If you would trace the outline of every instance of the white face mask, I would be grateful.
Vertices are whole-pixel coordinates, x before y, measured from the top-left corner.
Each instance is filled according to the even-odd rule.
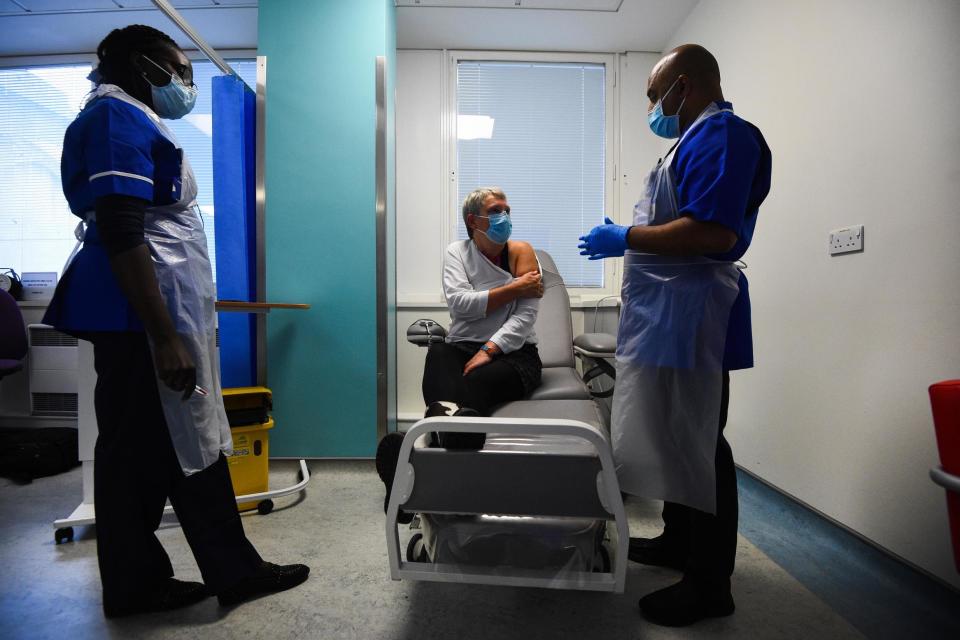
[[[154,110],[160,117],[170,119],[178,119],[188,114],[194,107],[198,93],[196,86],[187,87],[179,75],[168,71],[145,55],[142,57],[171,77],[171,81],[167,85],[160,87],[153,85],[144,73],[143,76],[151,86],[151,93]]]

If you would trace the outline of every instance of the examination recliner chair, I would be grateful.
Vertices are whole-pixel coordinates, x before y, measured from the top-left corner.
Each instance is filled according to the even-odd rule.
[[[498,406],[490,418],[435,417],[419,421],[407,431],[402,445],[386,517],[386,531],[391,578],[623,592],[626,572],[628,529],[612,457],[607,420],[575,368],[569,297],[551,256],[537,250],[545,289],[535,327],[543,367],[542,383],[528,398]],[[480,451],[450,450],[429,446],[431,432],[485,432],[485,445]],[[418,320],[408,330],[408,341],[423,346],[442,341],[447,333],[434,321]],[[401,556],[397,517],[400,510],[418,514],[404,560]]]

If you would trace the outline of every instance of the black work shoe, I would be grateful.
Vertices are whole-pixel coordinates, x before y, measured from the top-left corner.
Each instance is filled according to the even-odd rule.
[[[168,577],[156,588],[137,601],[131,602],[123,606],[115,606],[104,604],[104,613],[107,618],[115,618],[142,613],[164,611],[171,610],[192,605],[206,598],[210,595],[205,585],[198,582],[187,582]]]
[[[438,446],[451,450],[478,450],[482,449],[485,443],[486,433],[440,432],[436,434]],[[453,413],[453,417],[483,417],[478,411],[469,407],[462,407]]]
[[[396,432],[386,434],[379,444],[376,453],[375,463],[377,472],[386,489],[383,507],[385,514],[388,508],[392,487],[404,434]],[[409,524],[413,518],[413,514],[399,510],[397,520],[400,524]]]
[[[630,538],[628,556],[629,560],[643,564],[670,568],[681,571],[685,569],[687,561],[686,555],[677,545],[670,542],[662,535],[655,538]]]
[[[450,408],[448,408],[443,402],[432,402],[427,408],[424,415],[424,418],[439,417],[445,417],[449,415]]]
[[[685,578],[678,583],[647,595],[640,599],[638,605],[644,618],[655,624],[674,627],[687,626],[709,617],[724,617],[734,613],[735,605],[728,586],[707,586]]]
[[[218,601],[221,606],[229,606],[234,605],[257,596],[283,591],[297,586],[307,580],[310,568],[303,564],[279,565],[263,562],[259,570],[254,574],[218,594]]]

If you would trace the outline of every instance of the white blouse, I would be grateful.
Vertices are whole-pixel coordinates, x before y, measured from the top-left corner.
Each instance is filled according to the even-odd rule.
[[[533,329],[539,306],[539,298],[519,298],[489,313],[486,312],[489,290],[506,285],[514,280],[513,276],[486,258],[471,239],[451,243],[446,249],[443,268],[443,282],[444,294],[452,319],[446,342],[493,342],[505,353],[515,351],[526,343],[537,344],[537,339]]]

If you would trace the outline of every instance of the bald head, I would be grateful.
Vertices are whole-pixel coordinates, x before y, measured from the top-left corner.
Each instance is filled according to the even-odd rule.
[[[657,101],[663,99],[663,112],[668,115],[679,113],[681,130],[685,130],[710,102],[724,99],[721,88],[719,65],[714,56],[704,47],[694,44],[685,44],[675,48],[665,55],[654,67],[648,79],[648,89],[647,94],[650,104],[648,111],[652,110]]]
[[[659,61],[657,67],[662,66],[675,74],[684,74],[693,79],[705,82],[715,82],[719,87],[720,81],[720,73],[719,66],[714,56],[702,46],[694,44],[686,44],[677,47],[671,51]]]

